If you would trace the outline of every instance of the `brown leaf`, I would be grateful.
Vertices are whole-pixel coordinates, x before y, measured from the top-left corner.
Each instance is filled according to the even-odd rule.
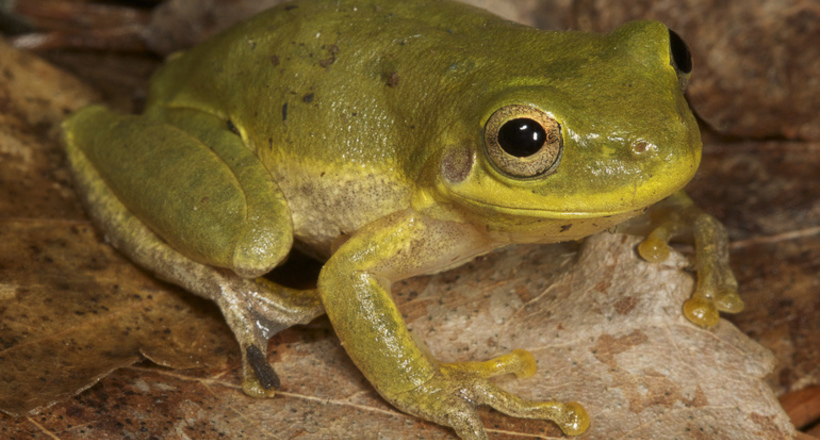
[[[0,67],[7,81],[0,82],[0,160],[3,164],[0,184],[0,343],[0,411],[18,415],[61,401],[88,387],[115,369],[138,362],[144,355],[161,360],[164,365],[191,367],[201,360],[217,365],[225,362],[225,341],[232,351],[235,343],[213,306],[180,294],[144,274],[99,241],[79,210],[73,193],[68,186],[69,177],[56,139],[63,116],[97,98],[94,93],[76,80],[35,57],[12,49],[0,41]],[[202,334],[202,327],[189,327],[190,315],[207,317],[216,328]]]
[[[89,387],[115,369],[130,365],[142,359],[141,353],[174,368],[192,368],[201,361],[213,366],[226,363],[226,351],[235,349],[230,333],[213,306],[190,295],[181,295],[147,276],[96,239],[93,229],[85,222],[3,219],[0,223],[0,241],[5,245],[0,260],[0,277],[3,281],[0,302],[2,313],[0,364],[0,410],[13,415],[24,414],[64,400]]]

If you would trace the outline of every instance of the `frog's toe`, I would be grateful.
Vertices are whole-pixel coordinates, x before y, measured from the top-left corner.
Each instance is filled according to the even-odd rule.
[[[245,349],[245,353],[243,365],[243,390],[248,394],[257,397],[271,397],[281,385],[280,380],[275,371],[268,361],[264,352],[256,345],[250,345]]]
[[[476,400],[481,404],[487,405],[501,412],[514,417],[547,420],[553,421],[567,435],[578,435],[586,431],[590,422],[589,416],[583,406],[575,402],[564,403],[558,402],[545,402],[525,400],[503,390],[492,384],[486,383],[482,389],[477,393]]]
[[[717,287],[705,282],[696,291],[691,298],[684,303],[684,315],[692,322],[703,327],[712,327],[718,324],[720,317],[720,312],[731,313],[738,313],[743,310],[744,304],[737,292],[737,288],[730,282],[724,285]]]
[[[745,307],[744,303],[738,294],[736,288],[727,287],[719,290],[716,296],[716,306],[720,311],[728,313],[740,313]]]
[[[257,330],[242,327],[233,331],[242,350],[242,387],[244,392],[250,396],[260,398],[273,396],[276,390],[280,388],[280,380],[267,358],[266,351],[268,339]]]
[[[719,313],[715,303],[712,299],[695,296],[686,301],[683,306],[684,314],[688,320],[702,327],[714,327],[719,321]]]
[[[508,374],[514,374],[518,378],[525,378],[533,376],[537,370],[537,365],[534,357],[530,352],[521,349],[517,349],[509,353],[487,361],[479,362],[462,362],[442,365],[443,369],[457,370],[464,373],[474,374],[482,378],[488,378]]]
[[[589,418],[583,407],[578,403],[540,402],[522,399],[489,382],[488,378],[505,374],[514,374],[519,378],[532,377],[535,373],[537,368],[534,356],[529,351],[517,349],[508,354],[483,362],[469,362],[445,364],[441,366],[443,372],[454,380],[464,382],[467,389],[472,388],[470,400],[478,404],[487,405],[503,413],[516,417],[549,420],[555,422],[566,435],[577,435],[585,431],[589,424]],[[467,438],[482,438],[480,437],[463,437]]]
[[[565,421],[558,425],[566,435],[579,435],[586,431],[590,422],[588,414],[583,406],[576,402],[569,402],[565,404],[567,416]]]
[[[463,440],[488,440],[488,436],[481,420],[476,411],[472,408],[464,408],[460,410],[457,409],[451,413],[450,419],[442,423],[453,428],[459,438]]]
[[[252,373],[248,374],[247,369],[243,374],[242,388],[243,392],[249,396],[257,398],[266,398],[273,397],[276,393],[276,388],[266,388],[258,378],[257,376]]]
[[[667,260],[671,253],[670,247],[664,237],[663,239],[660,235],[653,232],[643,241],[638,246],[638,252],[641,257],[648,262],[653,263],[659,263]]]

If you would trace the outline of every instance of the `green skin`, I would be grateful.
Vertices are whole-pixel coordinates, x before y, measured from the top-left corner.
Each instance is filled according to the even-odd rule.
[[[535,359],[522,349],[485,363],[441,364],[416,346],[390,296],[391,283],[412,276],[444,270],[509,243],[548,243],[578,239],[622,222],[671,195],[655,212],[640,254],[653,261],[664,260],[671,236],[695,237],[700,283],[683,311],[692,321],[706,326],[716,324],[719,310],[735,312],[742,308],[728,264],[725,233],[719,223],[696,209],[680,190],[693,176],[700,161],[701,143],[697,125],[681,92],[689,76],[673,63],[667,27],[654,21],[632,22],[606,35],[574,32],[546,32],[518,25],[465,5],[440,1],[306,0],[274,8],[185,53],[173,56],[155,75],[144,115],[119,115],[97,105],[82,110],[64,122],[65,142],[78,189],[91,215],[113,245],[141,265],[199,295],[217,301],[242,348],[245,392],[257,396],[271,395],[279,382],[265,358],[266,341],[277,331],[327,313],[347,353],[382,396],[403,411],[454,428],[463,439],[487,438],[475,407],[484,403],[513,416],[554,420],[567,434],[581,434],[590,422],[581,404],[524,401],[494,386],[488,378],[509,372],[524,378],[535,373]],[[515,117],[522,109],[560,124],[561,150],[548,172],[519,178],[488,155],[493,115],[502,107]],[[326,261],[315,290],[295,291],[257,278],[282,262],[294,244]]]

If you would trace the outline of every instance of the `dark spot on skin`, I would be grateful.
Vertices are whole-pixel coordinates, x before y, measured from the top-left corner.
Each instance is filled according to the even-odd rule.
[[[315,96],[314,93],[309,93],[305,95],[304,95],[302,99],[302,100],[304,103],[308,103],[312,102]]]
[[[281,385],[280,380],[270,364],[268,363],[265,355],[260,348],[255,345],[249,345],[246,350],[247,359],[255,374],[259,380],[261,385],[267,390],[274,388],[279,389]]]
[[[227,126],[230,131],[237,135],[240,135],[240,133],[238,129],[232,121],[231,119],[227,120]]]
[[[271,138],[270,137],[268,141],[269,145],[269,148],[272,149],[273,149],[273,139]]]
[[[351,115],[355,117],[356,116],[359,114],[356,112],[352,112]]]
[[[282,118],[283,122],[286,122],[287,120],[287,115],[288,103],[284,103],[282,107]]]
[[[415,129],[416,128],[415,125],[411,125],[410,128],[411,129]]]
[[[572,224],[565,224],[567,225],[562,225],[559,232],[565,232],[569,230],[572,226]]]
[[[394,71],[388,75],[387,81],[387,85],[392,88],[396,87],[398,85],[399,81],[399,77],[398,72]]]
[[[287,5],[284,7],[285,11],[290,11],[298,8],[300,6],[296,5]]]
[[[334,45],[328,45],[326,48],[329,54],[329,57],[321,60],[318,63],[320,67],[326,68],[333,64],[336,60],[336,56],[340,50],[338,46]]]
[[[327,173],[323,171],[322,173],[321,171],[320,177],[325,177],[323,176]]]
[[[209,197],[207,196],[203,197],[200,201],[200,203],[205,203],[209,201]]]
[[[278,56],[279,55],[274,55],[271,57],[271,61],[273,65],[273,66],[277,66],[280,64],[280,60]]]

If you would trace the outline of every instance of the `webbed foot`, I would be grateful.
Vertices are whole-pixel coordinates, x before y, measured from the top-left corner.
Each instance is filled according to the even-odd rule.
[[[511,353],[483,362],[468,362],[439,364],[436,374],[422,386],[402,394],[393,400],[396,406],[408,412],[454,429],[462,440],[487,440],[487,435],[477,411],[477,406],[486,405],[512,417],[551,420],[567,435],[579,435],[589,427],[589,416],[579,403],[541,402],[522,399],[502,389],[490,382],[489,378],[506,374],[515,374],[518,378],[531,377],[536,371],[535,358],[526,350],[515,350]]]

